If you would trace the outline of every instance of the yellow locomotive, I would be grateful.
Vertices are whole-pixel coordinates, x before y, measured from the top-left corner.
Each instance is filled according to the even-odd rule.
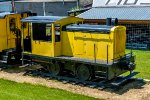
[[[11,60],[13,56],[15,60],[16,58],[16,61],[20,59],[21,57],[21,25],[22,27],[21,23],[21,19],[24,18],[25,18],[32,14],[29,12],[17,13],[5,12],[1,12],[0,15],[0,62],[5,63],[10,63],[10,59]],[[26,26],[25,28],[24,26],[24,31],[25,31],[24,33],[28,34],[28,26]]]
[[[97,25],[93,25],[81,24],[83,21],[83,19],[74,17],[67,17],[47,16],[35,16],[33,17],[29,17],[21,20],[23,23],[30,24],[30,36],[26,36],[25,34],[22,34],[22,41],[29,41],[25,43],[22,43],[23,51],[23,57],[29,56],[33,62],[37,62],[43,64],[46,69],[53,75],[59,75],[65,71],[66,72],[70,73],[76,77],[81,80],[90,80],[97,77],[103,79],[110,80],[128,71],[132,71],[135,67],[134,61],[134,57],[131,52],[131,54],[125,54],[126,34],[126,28],[123,26],[117,26]]]

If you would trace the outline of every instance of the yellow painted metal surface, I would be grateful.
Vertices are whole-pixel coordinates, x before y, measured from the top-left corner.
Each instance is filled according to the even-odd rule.
[[[53,56],[52,43],[51,42],[37,41],[32,41],[32,54],[46,56]]]
[[[117,27],[116,31],[115,29],[114,38],[115,36],[114,41],[114,45],[115,43],[114,48],[114,58],[116,58],[125,54],[126,44],[126,31],[122,31],[127,29],[124,27],[125,28],[120,27]]]
[[[0,44],[1,42],[0,47],[0,52],[5,49],[7,48],[7,40],[6,27],[6,20],[4,19],[0,19]]]
[[[73,56],[74,49],[73,45],[74,47],[73,43],[74,37],[74,32],[73,32],[70,34],[67,33],[69,32],[63,31],[61,35],[62,45],[61,43],[62,47],[62,55],[71,56]]]
[[[15,25],[14,28],[19,29],[21,32],[21,23],[20,19],[22,18],[21,14],[10,14],[8,15],[7,15],[3,18],[0,19],[0,52],[2,52],[2,50],[10,49],[11,48],[15,48],[16,46],[16,34],[10,29],[12,24],[13,24],[14,21]],[[25,12],[23,15],[23,18],[27,17],[27,15]],[[29,33],[27,31],[26,30],[25,34]]]
[[[111,29],[111,33],[107,34],[105,33],[97,33],[73,32],[67,32],[63,31],[62,34],[63,38],[62,43],[62,54],[68,56],[72,56],[81,58],[85,58],[101,60],[106,61],[108,57],[108,61],[112,61],[113,59],[118,58],[122,56],[124,56],[125,52],[125,47],[126,35],[126,31],[125,27],[121,26],[118,26]]]
[[[84,20],[85,19],[74,17],[70,17],[72,16],[65,18],[64,18],[55,22],[55,24],[60,24],[62,26],[67,25],[73,23],[83,22]]]
[[[55,42],[54,47],[54,55],[52,56],[61,56],[62,55],[61,50],[61,42]]]

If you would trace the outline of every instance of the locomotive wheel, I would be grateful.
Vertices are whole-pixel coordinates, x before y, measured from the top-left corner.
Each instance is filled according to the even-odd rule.
[[[91,72],[90,68],[88,66],[84,65],[80,65],[77,69],[76,74],[78,79],[86,81],[86,80],[90,80],[92,75]]]
[[[52,63],[48,66],[47,67],[48,71],[53,75],[59,75],[61,71],[61,68],[58,62],[54,62],[56,63]]]

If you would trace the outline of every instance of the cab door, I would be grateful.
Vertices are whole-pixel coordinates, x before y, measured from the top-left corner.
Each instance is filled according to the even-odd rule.
[[[7,30],[7,34],[8,40],[7,39],[8,45],[8,49],[13,48],[17,47],[16,46],[16,37],[15,30],[17,26],[17,19],[14,17],[8,17],[7,22],[7,26],[8,26]]]
[[[52,38],[52,31],[51,24],[39,23],[32,23],[32,54],[38,55],[41,56],[53,56],[52,51],[53,51]]]

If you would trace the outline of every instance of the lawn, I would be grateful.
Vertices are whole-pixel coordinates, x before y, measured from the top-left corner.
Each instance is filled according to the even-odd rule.
[[[80,100],[78,99],[83,100],[96,100],[96,99],[85,96],[80,95],[71,93],[63,90],[56,89],[50,88],[43,86],[37,85],[33,85],[25,83],[18,83],[6,80],[0,79],[0,100]]]
[[[137,50],[133,50],[134,55],[136,55],[136,70],[134,71],[139,72],[141,72],[137,75],[135,76],[139,78],[150,79],[150,51]],[[126,52],[129,52],[131,50],[126,50]]]

